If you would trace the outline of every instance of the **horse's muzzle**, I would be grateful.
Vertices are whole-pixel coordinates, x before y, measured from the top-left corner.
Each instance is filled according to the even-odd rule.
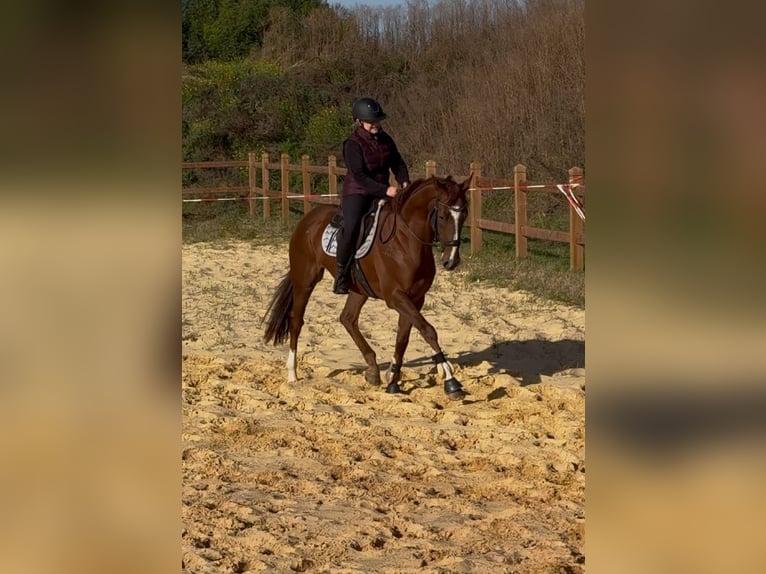
[[[453,270],[459,265],[460,261],[459,251],[454,247],[450,249],[451,253],[448,257],[443,258],[442,262],[445,269],[449,270]]]
[[[457,267],[460,261],[459,251],[459,247],[461,243],[459,239],[448,241],[442,242],[443,253],[442,260],[443,266],[448,270],[452,270]]]

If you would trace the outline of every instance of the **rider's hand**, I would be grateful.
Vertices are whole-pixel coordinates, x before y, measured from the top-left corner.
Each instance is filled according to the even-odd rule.
[[[387,197],[392,197],[392,198],[396,196],[398,192],[398,188],[395,186],[389,186],[386,192]]]

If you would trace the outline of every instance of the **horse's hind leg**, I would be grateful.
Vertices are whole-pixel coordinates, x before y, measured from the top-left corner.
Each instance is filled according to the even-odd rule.
[[[386,375],[387,388],[385,392],[392,393],[396,393],[400,392],[399,383],[401,376],[401,369],[403,362],[404,355],[409,343],[412,326],[411,321],[401,313],[399,316],[395,346],[393,358]],[[419,311],[424,303],[424,297],[423,297],[413,303]]]
[[[342,312],[340,316],[340,321],[351,336],[362,354],[368,366],[365,375],[366,381],[372,385],[380,385],[380,375],[375,352],[369,345],[359,329],[358,324],[358,320],[361,309],[367,300],[367,296],[352,291],[349,294]]]
[[[290,342],[287,361],[287,382],[297,382],[297,343],[304,321],[305,310],[311,295],[318,282],[322,279],[324,269],[320,268],[303,269],[291,268],[290,272],[294,287],[293,302],[290,318]]]

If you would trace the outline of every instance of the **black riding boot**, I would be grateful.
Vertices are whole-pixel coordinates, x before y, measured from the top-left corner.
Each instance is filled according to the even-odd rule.
[[[348,294],[351,280],[350,273],[351,275],[351,267],[353,260],[346,262],[338,262],[335,280],[333,287],[333,292],[336,294]]]

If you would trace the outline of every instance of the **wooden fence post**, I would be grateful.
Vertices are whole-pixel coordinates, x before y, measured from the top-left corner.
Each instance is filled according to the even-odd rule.
[[[337,196],[337,176],[336,171],[337,163],[337,159],[335,155],[330,155],[328,158],[328,178],[329,182],[328,189],[328,193],[329,197],[336,198]]]
[[[583,222],[570,204],[569,209],[570,245],[570,270],[582,271],[584,268],[584,247],[581,241],[584,228]],[[578,167],[574,167],[569,170],[569,184],[581,184],[583,181],[583,170]]]
[[[256,156],[255,152],[248,152],[248,168],[249,190],[248,200],[249,204],[249,210],[250,216],[254,218],[256,214],[255,195],[256,197]]]
[[[476,162],[471,162],[470,167],[471,178],[470,187],[470,202],[469,207],[470,229],[470,253],[473,255],[482,251],[482,230],[480,226],[481,213],[482,209],[482,193],[479,187],[479,179],[481,175],[481,164]]]
[[[433,160],[427,160],[425,163],[425,177],[427,178],[435,175],[436,173],[436,162]]]
[[[308,213],[310,209],[309,194],[310,196],[310,178],[308,169],[309,165],[309,155],[303,155],[301,163],[302,175],[303,193],[304,197],[303,202],[303,213],[304,215]]]
[[[289,221],[289,175],[288,171],[289,155],[283,152],[280,157],[281,185],[281,217],[283,225],[287,225]]]
[[[270,216],[270,200],[269,196],[270,184],[269,169],[268,165],[269,161],[269,154],[265,152],[261,156],[262,178],[262,186],[264,195],[263,210],[263,215],[264,219],[268,219]]]
[[[515,212],[515,230],[516,258],[527,257],[527,238],[525,235],[525,230],[527,223],[527,200],[526,177],[526,166],[519,164],[514,167],[514,190]]]

